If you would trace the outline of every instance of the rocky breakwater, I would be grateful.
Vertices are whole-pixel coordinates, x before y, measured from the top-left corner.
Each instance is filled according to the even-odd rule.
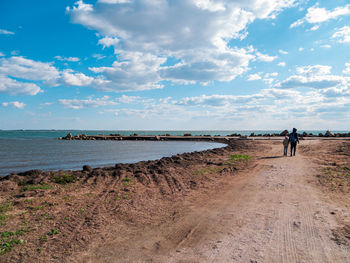
[[[182,136],[171,136],[170,134],[160,135],[139,135],[135,133],[128,136],[125,136],[118,134],[102,135],[104,134],[94,135],[89,135],[83,134],[73,135],[69,132],[65,137],[61,137],[57,139],[64,140],[112,140],[116,141],[121,140],[131,140],[154,141],[164,141],[175,140],[198,141],[213,141],[222,143],[226,143],[228,140],[227,136],[215,136],[213,137],[209,135],[198,136],[194,136],[189,133],[186,133]]]

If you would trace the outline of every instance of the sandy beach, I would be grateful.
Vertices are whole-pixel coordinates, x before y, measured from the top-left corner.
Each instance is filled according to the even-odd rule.
[[[228,147],[179,155],[154,161],[141,162],[134,164],[118,164],[114,167],[92,169],[87,166],[79,171],[44,172],[35,170],[2,178],[0,182],[0,200],[1,262],[350,262],[350,256],[350,142],[346,140],[322,140],[315,138],[301,141],[295,157],[283,157],[281,140],[244,140],[232,139],[226,140]]]

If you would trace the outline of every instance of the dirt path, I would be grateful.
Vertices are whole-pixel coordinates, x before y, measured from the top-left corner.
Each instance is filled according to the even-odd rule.
[[[338,227],[334,214],[344,209],[340,203],[336,204],[329,200],[313,182],[315,177],[316,170],[309,157],[303,155],[299,150],[296,157],[281,157],[282,145],[272,144],[272,150],[261,154],[258,158],[257,165],[249,172],[232,178],[226,186],[209,196],[195,200],[188,200],[183,205],[187,208],[186,213],[179,217],[174,216],[174,220],[156,227],[140,229],[135,232],[131,228],[129,236],[110,238],[101,246],[94,248],[77,259],[80,262],[262,262],[350,262],[350,251],[348,247],[336,244],[332,239],[332,229]],[[308,141],[304,144],[320,143],[313,141]]]

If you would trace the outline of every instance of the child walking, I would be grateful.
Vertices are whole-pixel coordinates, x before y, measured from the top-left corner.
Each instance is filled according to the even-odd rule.
[[[283,141],[284,151],[284,156],[287,156],[288,147],[289,143],[289,137],[287,136],[286,135]]]

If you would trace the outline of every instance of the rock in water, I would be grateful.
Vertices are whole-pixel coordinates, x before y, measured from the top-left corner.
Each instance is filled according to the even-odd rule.
[[[71,133],[68,133],[66,137],[64,137],[64,139],[69,140],[71,140],[73,137]]]
[[[89,172],[93,170],[92,167],[88,165],[84,165],[83,167],[83,171],[85,171]]]
[[[327,130],[325,134],[326,137],[335,137],[335,134],[329,130]]]

